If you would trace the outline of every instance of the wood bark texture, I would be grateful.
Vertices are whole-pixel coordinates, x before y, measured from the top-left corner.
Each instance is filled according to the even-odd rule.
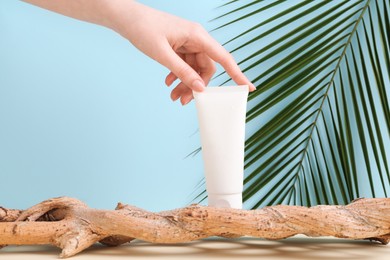
[[[155,243],[175,243],[186,242],[212,236],[232,237],[247,236],[257,237],[274,240],[286,238],[298,234],[302,234],[313,237],[324,236],[353,239],[367,239],[387,244],[390,240],[390,199],[358,199],[345,206],[328,206],[324,205],[309,207],[278,205],[255,210],[244,210],[225,208],[219,208],[196,205],[157,213],[150,212],[136,207],[119,203],[116,210],[103,210],[90,208],[82,202],[74,198],[60,197],[44,201],[26,210],[16,210],[0,207],[0,246],[17,245],[51,244],[62,249],[60,257],[64,258],[72,256],[80,252],[97,242],[110,246],[115,246],[138,239]]]

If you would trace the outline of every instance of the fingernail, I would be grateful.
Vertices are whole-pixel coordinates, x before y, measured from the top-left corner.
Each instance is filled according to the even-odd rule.
[[[166,87],[167,85],[168,87],[172,85],[173,82],[171,81],[165,80]]]
[[[204,83],[199,80],[195,80],[192,84],[192,89],[196,91],[203,91],[205,87]]]
[[[172,94],[171,97],[172,101],[175,101],[180,97],[176,94]]]

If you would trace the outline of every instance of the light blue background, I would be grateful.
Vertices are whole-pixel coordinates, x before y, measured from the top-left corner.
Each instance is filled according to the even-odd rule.
[[[174,103],[169,99],[170,91],[164,84],[164,80],[169,71],[134,48],[128,41],[109,29],[62,16],[19,1],[1,0],[0,5],[0,206],[15,208],[25,208],[51,197],[68,196],[79,198],[93,207],[113,209],[118,201],[154,211],[176,208],[189,204],[198,192],[196,188],[203,176],[202,156],[185,157],[200,146],[196,110],[193,102],[183,108],[179,102]],[[141,0],[146,5],[201,23],[208,31],[222,24],[224,19],[214,22],[207,22],[230,9],[216,8],[227,1],[192,0],[188,1],[170,0],[161,1]],[[219,42],[223,43],[254,23],[258,17],[251,17],[212,34]],[[250,45],[256,49],[285,34],[282,29]],[[296,1],[289,1],[273,8],[274,12],[284,10]],[[249,79],[260,73],[263,67],[246,72]],[[237,61],[245,57],[242,49],[234,53]],[[243,36],[235,44],[228,44],[227,49],[234,49],[234,45],[246,40]],[[266,68],[279,58],[261,64]],[[247,133],[253,132],[253,123],[247,125]],[[222,80],[214,80],[211,85],[220,85]],[[268,11],[263,19],[274,14]],[[247,37],[253,36],[256,32],[251,32]],[[267,113],[261,120],[267,119]]]
[[[108,29],[62,16],[19,1],[3,0],[0,4],[0,205],[13,208],[25,208],[48,198],[65,195],[79,198],[93,207],[104,208],[113,208],[119,201],[155,211],[180,207],[188,204],[196,193],[194,188],[203,177],[202,156],[184,158],[200,145],[195,107],[193,102],[184,107],[169,100],[170,90],[163,83],[168,70],[141,53],[123,38]],[[158,1],[145,1],[140,2],[200,23],[209,30],[213,27],[207,21],[216,16],[214,9],[221,1],[180,1],[176,0]]]

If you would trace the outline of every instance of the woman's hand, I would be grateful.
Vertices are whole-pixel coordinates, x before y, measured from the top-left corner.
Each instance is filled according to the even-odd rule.
[[[180,98],[182,104],[185,105],[193,99],[192,90],[198,91],[202,91],[216,71],[215,62],[220,63],[226,71],[238,85],[249,85],[251,91],[255,90],[254,86],[245,76],[241,71],[231,55],[198,24],[183,19],[151,8],[143,5],[133,1],[128,12],[125,8],[121,8],[118,12],[123,14],[118,16],[116,30],[130,41],[135,46],[144,53],[157,61],[166,67],[171,71],[167,76],[165,80],[166,85],[170,86],[177,78],[181,81],[172,91],[171,96],[172,100],[176,100]],[[130,16],[125,14],[130,12]]]
[[[248,85],[251,91],[255,90],[254,86],[244,75],[230,54],[198,24],[154,9],[132,0],[24,0],[30,3],[74,18],[98,24],[111,28],[126,38],[135,46],[144,53],[169,69],[170,71],[165,80],[166,85],[170,86],[177,78],[181,81],[171,92],[172,101],[180,98],[182,105],[186,104],[192,100],[192,91],[202,91],[216,71],[215,62],[220,64],[238,85]]]

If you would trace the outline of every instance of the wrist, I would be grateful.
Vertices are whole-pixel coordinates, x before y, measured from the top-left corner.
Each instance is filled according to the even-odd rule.
[[[133,0],[104,0],[105,3],[104,8],[104,13],[102,21],[104,22],[103,26],[107,27],[118,33],[128,39],[131,34],[130,32],[134,26],[134,24],[138,19],[137,17],[142,14],[141,7],[142,5]]]

